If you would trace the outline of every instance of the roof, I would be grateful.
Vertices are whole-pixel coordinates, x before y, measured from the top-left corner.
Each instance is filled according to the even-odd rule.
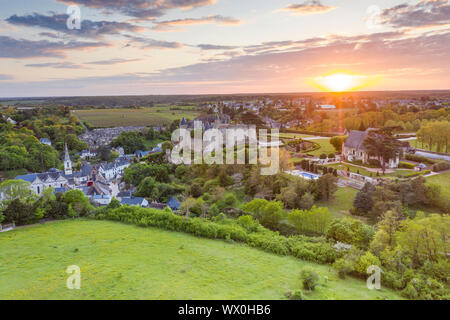
[[[349,148],[358,149],[356,150],[363,149],[364,149],[363,144],[363,142],[366,137],[368,133],[368,131],[362,131],[352,130],[349,134],[347,139],[345,143],[344,142],[344,147]]]
[[[51,144],[51,143],[50,139],[46,138],[42,138],[39,140],[41,144],[47,144],[45,143]]]
[[[187,125],[187,121],[186,121],[185,117],[183,117],[180,123],[181,126],[183,126]]]
[[[37,179],[35,178],[38,178],[43,181],[48,180],[46,179],[50,178],[54,180],[58,180],[61,177],[65,179],[67,179],[67,178],[63,173],[59,172],[47,172],[43,173],[34,173],[25,175],[21,175],[16,177],[15,180],[21,180],[26,181],[31,183]]]
[[[175,197],[171,197],[167,203],[168,206],[173,210],[178,210],[180,208],[181,204]]]
[[[145,199],[140,197],[134,197],[130,198],[124,198],[121,200],[121,204],[124,205],[142,205]]]

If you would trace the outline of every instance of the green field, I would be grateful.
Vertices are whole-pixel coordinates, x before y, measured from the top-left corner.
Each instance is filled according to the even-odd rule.
[[[408,142],[409,142],[411,147],[421,149],[428,150],[436,152],[438,151],[437,148],[437,144],[434,144],[432,148],[430,149],[428,144],[425,143],[423,144],[417,141],[417,139],[413,140],[409,140]],[[445,153],[445,146],[442,148],[441,148],[440,152]]]
[[[307,299],[401,299],[397,293],[383,288],[379,291],[370,291],[363,280],[348,278],[344,280],[338,278],[331,267],[302,261],[291,257],[281,257],[239,244],[228,243],[223,241],[198,238],[186,234],[170,232],[151,228],[143,228],[112,222],[84,220],[69,220],[24,228],[0,234],[0,299],[283,299],[286,291],[300,288],[299,271],[305,267],[313,267],[321,277],[319,288],[307,295]],[[81,290],[66,289],[66,267],[77,264],[81,269]]]
[[[370,177],[370,176],[375,177],[377,177],[376,172],[372,172],[362,167],[357,166],[347,163],[336,163],[338,164],[325,165],[328,167],[337,168],[335,169],[343,170],[347,170],[348,168],[354,173],[358,173],[362,175]],[[394,170],[394,172],[390,173],[385,173],[384,176],[381,172],[381,168],[380,171],[379,177],[395,177],[399,176],[403,177],[408,174],[414,173],[415,171],[414,170],[398,169]]]
[[[183,116],[187,119],[193,119],[201,113],[197,111],[191,111],[193,107],[176,107],[182,110],[170,110],[170,107],[164,106],[159,107],[136,109],[104,109],[76,110],[72,112],[83,121],[85,121],[98,128],[105,127],[132,126],[154,126],[169,125],[174,120],[181,120]]]
[[[350,216],[349,210],[353,207],[353,202],[355,197],[358,192],[358,190],[348,187],[339,187],[335,194],[333,199],[327,202],[325,201],[317,203],[318,206],[328,207],[330,212],[335,216],[339,218],[346,216]]]
[[[436,175],[426,178],[426,181],[440,186],[442,194],[445,198],[450,199],[450,172],[447,172],[442,174]]]
[[[321,148],[307,154],[319,157],[321,154],[326,154],[327,156],[331,153],[335,153],[336,151],[334,147],[330,143],[330,139],[328,138],[326,139],[320,139],[308,140],[316,143],[320,145],[322,147]]]

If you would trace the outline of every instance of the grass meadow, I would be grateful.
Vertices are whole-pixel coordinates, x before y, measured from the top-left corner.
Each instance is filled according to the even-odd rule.
[[[183,116],[187,119],[193,119],[201,113],[197,111],[192,111],[192,107],[177,107],[177,110],[171,110],[171,107],[165,106],[157,106],[152,108],[130,109],[101,109],[79,110],[74,111],[74,114],[80,118],[81,120],[89,123],[93,126],[99,128],[127,126],[157,126],[168,125],[175,120],[181,120]]]
[[[299,273],[303,267],[312,267],[320,276],[320,284],[313,293],[307,293],[307,299],[401,299],[396,292],[383,288],[379,291],[367,290],[365,281],[353,278],[339,279],[332,267],[302,261],[291,257],[282,257],[251,248],[243,244],[228,243],[224,241],[197,238],[190,235],[105,221],[77,220],[67,220],[23,228],[0,234],[0,299],[234,299],[285,299],[285,291],[301,288]],[[81,290],[70,290],[65,287],[68,274],[64,271],[70,264],[81,267]]]

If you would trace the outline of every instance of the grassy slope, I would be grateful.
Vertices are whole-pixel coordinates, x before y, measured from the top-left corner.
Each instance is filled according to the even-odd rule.
[[[355,189],[348,187],[339,187],[335,194],[334,198],[328,202],[322,201],[317,203],[318,206],[328,207],[331,213],[335,216],[340,218],[344,216],[350,216],[349,210],[352,208],[354,199],[358,191]]]
[[[328,155],[331,153],[335,153],[336,151],[334,147],[330,144],[330,140],[328,139],[316,139],[314,140],[308,140],[310,141],[318,143],[321,147],[321,148],[312,152],[308,153],[309,154],[315,156],[321,156],[319,155],[324,154]]]
[[[301,261],[291,257],[282,257],[250,248],[241,244],[230,244],[222,241],[203,239],[180,233],[169,232],[156,229],[146,229],[112,222],[78,220],[56,222],[0,234],[0,299],[282,299],[284,292],[301,287],[298,275],[302,267],[312,267],[320,274],[322,286],[307,296],[312,299],[399,299],[399,295],[389,290],[371,291],[366,288],[364,281],[350,278],[341,281],[330,267]],[[70,265],[80,265],[82,274],[81,290],[69,290],[64,286],[68,276],[64,270]]]
[[[450,172],[447,172],[442,174],[436,175],[426,178],[426,181],[429,183],[435,184],[440,186],[441,188],[442,195],[448,199],[450,199]]]
[[[95,127],[135,126],[153,126],[168,125],[174,120],[180,120],[183,116],[189,119],[193,119],[199,115],[199,112],[184,110],[172,110],[168,107],[153,107],[155,108],[131,109],[103,109],[81,110],[74,111],[74,114],[78,116],[82,121],[86,121]]]

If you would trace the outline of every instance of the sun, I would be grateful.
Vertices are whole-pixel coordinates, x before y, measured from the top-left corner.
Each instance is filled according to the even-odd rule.
[[[316,87],[323,91],[330,92],[345,92],[358,90],[358,89],[372,85],[377,81],[376,77],[372,77],[360,75],[357,75],[345,72],[338,72],[336,73],[331,73],[327,75],[317,77],[312,80],[312,84]]]

